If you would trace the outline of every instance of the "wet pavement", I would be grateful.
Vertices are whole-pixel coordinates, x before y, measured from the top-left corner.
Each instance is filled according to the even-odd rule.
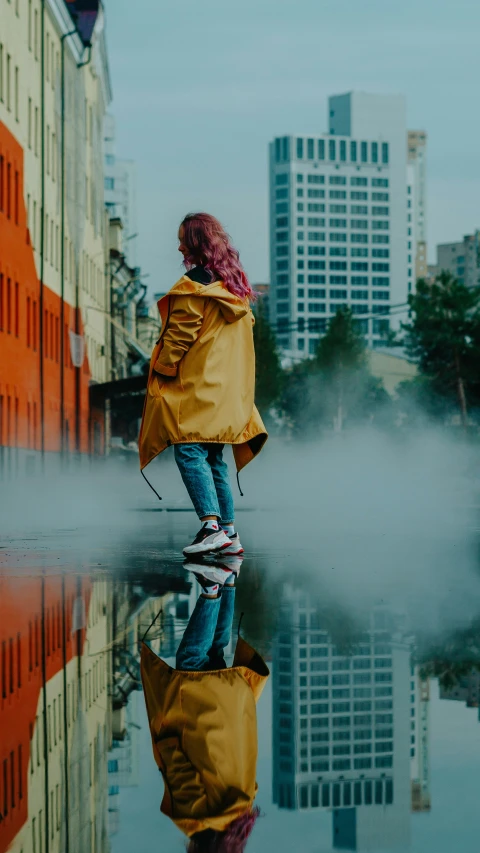
[[[230,664],[242,612],[241,634],[264,658],[272,674],[258,703],[257,803],[262,811],[246,849],[253,851],[325,853],[335,849],[424,853],[477,850],[480,767],[480,676],[473,667],[480,658],[480,591],[470,559],[477,540],[469,516],[460,527],[439,526],[434,545],[428,532],[401,537],[396,529],[374,538],[362,528],[325,531],[320,545],[310,523],[304,529],[286,513],[280,526],[272,513],[247,508],[237,518],[247,550],[237,582],[232,642],[226,651]],[[104,525],[93,519],[81,525],[24,528],[2,538],[0,562],[0,853],[76,853],[184,851],[185,837],[159,809],[164,785],[154,760],[140,679],[139,642],[157,614],[148,638],[152,649],[171,665],[201,588],[184,566],[181,550],[196,531],[196,517],[177,502],[160,512],[143,501]]]

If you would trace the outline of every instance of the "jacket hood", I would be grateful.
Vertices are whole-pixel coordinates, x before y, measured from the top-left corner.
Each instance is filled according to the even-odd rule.
[[[207,285],[193,281],[184,275],[171,289],[166,295],[168,297],[178,295],[190,295],[207,296],[216,300],[219,304],[222,313],[226,321],[230,323],[235,322],[243,317],[249,312],[250,308],[248,301],[240,298],[228,290],[222,281],[217,281]],[[161,299],[158,304],[160,310],[160,305]]]

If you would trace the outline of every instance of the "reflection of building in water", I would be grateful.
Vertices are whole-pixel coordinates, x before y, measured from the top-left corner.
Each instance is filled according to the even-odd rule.
[[[430,759],[429,736],[430,687],[429,679],[421,676],[419,666],[411,667],[410,697],[411,703],[410,739],[412,811],[430,811],[431,806],[430,785]]]
[[[101,579],[93,581],[82,575],[44,575],[29,578],[0,576],[0,853],[109,853],[107,815],[111,804],[107,774],[108,751],[113,743],[128,742],[134,746],[118,770],[117,784],[130,784],[136,781],[137,757],[134,738],[136,731],[135,708],[128,709],[129,696],[139,688],[138,641],[159,609],[171,601],[170,588],[188,592],[191,586],[182,578],[155,576],[154,584],[138,586]],[[154,649],[159,651],[162,638],[162,620],[152,636]]]
[[[51,853],[64,853],[69,838],[71,853],[89,853],[93,850],[108,850],[106,827],[106,770],[104,757],[109,734],[109,712],[107,686],[109,682],[107,584],[104,580],[93,584],[81,577],[42,576],[35,578],[0,578],[0,669],[1,673],[0,732],[8,732],[8,738],[0,737],[0,801],[2,812],[0,827],[0,851],[47,851]]]
[[[170,607],[177,597],[174,593],[166,592],[162,595],[151,597],[140,587],[132,587],[127,583],[115,583],[112,595],[113,603],[114,634],[117,638],[114,649],[112,704],[113,712],[111,749],[108,756],[108,796],[109,836],[116,834],[119,829],[119,800],[120,788],[137,786],[140,780],[139,773],[140,728],[139,723],[138,692],[141,688],[139,656],[139,642],[157,613],[161,613],[149,635],[149,643],[157,654],[171,643],[171,628]]]
[[[283,629],[275,641],[273,676],[274,704],[273,739],[273,798],[280,808],[301,809],[333,809],[333,847],[355,850],[386,849],[408,843],[410,834],[410,648],[398,619],[387,609],[377,608],[372,615],[369,627],[347,657],[334,645],[321,616],[305,595],[290,591],[283,619]]]
[[[472,672],[466,675],[461,676],[453,687],[448,689],[440,687],[440,699],[459,701],[465,702],[468,707],[476,707],[480,708],[480,672]]]

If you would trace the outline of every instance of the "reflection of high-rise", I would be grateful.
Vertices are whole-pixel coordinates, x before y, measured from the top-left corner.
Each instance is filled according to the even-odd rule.
[[[410,734],[411,746],[410,750],[411,760],[411,779],[412,811],[416,812],[420,811],[425,812],[430,811],[431,807],[430,784],[430,754],[429,731],[430,688],[429,677],[423,677],[419,666],[412,666],[410,687],[411,691],[411,719],[410,724],[411,730]]]
[[[367,629],[347,654],[335,646],[321,616],[307,595],[292,590],[287,594],[282,630],[275,641],[273,675],[274,706],[273,733],[273,799],[282,809],[333,809],[333,847],[355,850],[389,848],[408,843],[410,831],[410,646],[392,612],[380,607],[374,610]]]

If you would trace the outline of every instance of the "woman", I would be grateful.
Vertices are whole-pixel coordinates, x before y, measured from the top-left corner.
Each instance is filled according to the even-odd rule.
[[[231,443],[238,473],[259,452],[268,436],[254,403],[255,363],[253,340],[253,316],[250,306],[253,292],[229,237],[217,219],[205,213],[187,215],[178,229],[179,247],[187,272],[158,303],[162,324],[161,336],[153,351],[139,441],[141,471],[168,446],[174,445],[175,458],[185,485],[202,525],[194,541],[183,550],[186,556],[221,551],[232,555],[244,552],[234,523],[234,507],[227,466],[223,458],[223,445]]]
[[[268,668],[258,653],[239,636],[232,668],[225,665],[224,650],[231,638],[235,596],[235,575],[226,567],[212,566],[196,576],[203,589],[185,631],[176,656],[176,669],[171,668],[143,642],[141,656],[141,672],[155,759],[164,779],[165,789],[161,809],[189,839],[188,853],[242,853],[259,812],[254,803],[256,792],[257,732],[256,705],[269,675]],[[218,584],[215,591],[211,585],[212,580]]]

